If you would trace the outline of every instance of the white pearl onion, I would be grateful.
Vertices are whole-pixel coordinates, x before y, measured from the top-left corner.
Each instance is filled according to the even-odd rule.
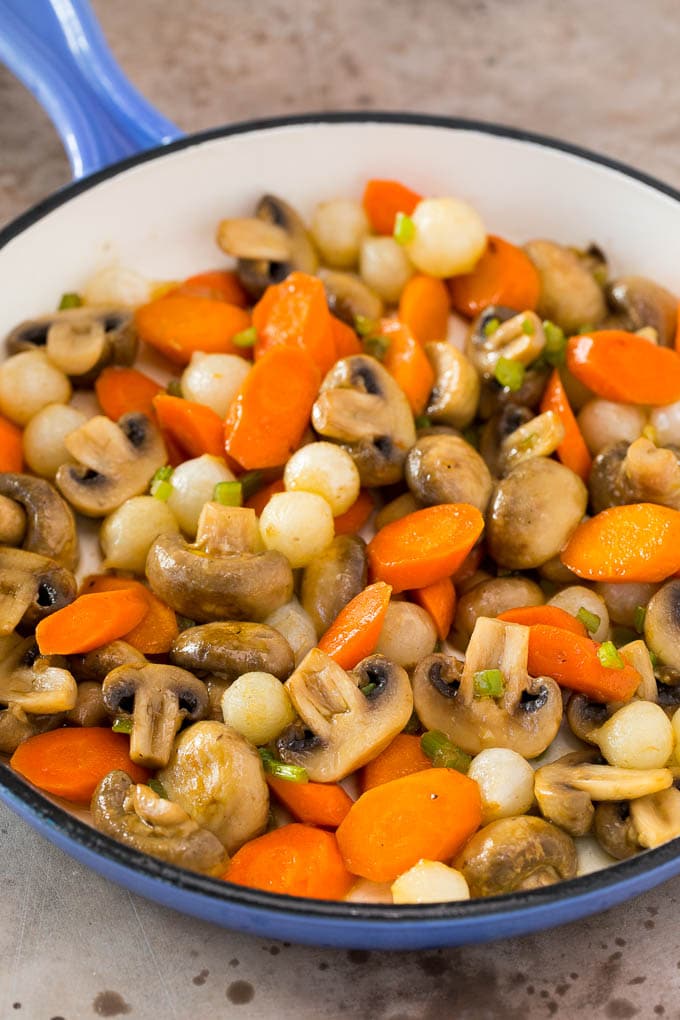
[[[172,492],[167,502],[169,507],[177,519],[183,531],[190,537],[195,537],[199,517],[204,504],[212,500],[215,485],[224,481],[234,481],[235,477],[222,459],[205,453],[200,457],[187,460],[176,468],[171,478]]]
[[[97,271],[87,281],[82,291],[82,296],[87,305],[122,305],[132,307],[142,304],[150,300],[151,296],[151,283],[135,271],[118,265],[109,265]]]
[[[422,607],[405,601],[391,601],[388,606],[382,630],[375,650],[405,669],[412,669],[423,659],[434,651],[437,639],[437,632],[431,617]]]
[[[464,201],[451,197],[426,198],[419,202],[412,215],[415,231],[414,237],[406,246],[407,253],[418,270],[439,278],[470,272],[486,248],[487,238],[483,221],[474,208]]]
[[[599,618],[599,623],[596,629],[588,633],[590,637],[599,642],[607,640],[609,633],[609,616],[606,604],[603,598],[594,591],[581,585],[571,585],[558,592],[549,600],[548,605],[558,607],[576,618],[581,608]]]
[[[29,421],[23,434],[23,448],[25,461],[34,473],[45,478],[52,479],[61,465],[71,459],[64,443],[64,438],[71,432],[83,425],[87,420],[87,416],[75,408],[64,404],[49,404],[41,410]]]
[[[360,260],[360,274],[365,284],[387,303],[397,303],[405,285],[413,274],[414,270],[405,250],[393,237],[377,237],[371,236],[364,239],[361,247]]]
[[[577,416],[578,423],[589,451],[594,456],[609,446],[623,440],[630,443],[639,438],[647,422],[647,416],[644,410],[638,406],[613,402],[601,399],[593,399],[586,403]]]
[[[394,904],[417,904],[466,900],[470,898],[469,888],[465,877],[458,871],[440,862],[421,859],[407,871],[398,877],[391,886],[393,900]]]
[[[226,415],[229,407],[236,393],[250,371],[250,364],[244,359],[236,355],[224,354],[208,354],[197,352],[192,357],[181,378],[182,395],[188,399],[210,407],[223,419]]]
[[[662,447],[671,444],[680,445],[680,401],[672,404],[652,409],[649,416],[649,422],[656,431],[656,443]]]
[[[264,745],[275,739],[295,718],[295,712],[286,689],[281,681],[270,673],[258,671],[241,674],[226,690],[221,701],[224,722],[256,746]]]
[[[640,769],[664,768],[673,751],[674,731],[672,724],[661,707],[651,702],[639,700],[626,704],[611,716],[609,720],[592,735],[607,762],[617,767]]]
[[[21,352],[9,358],[0,365],[0,412],[16,424],[23,426],[27,424],[33,416],[49,404],[67,404],[71,396],[71,385],[67,376],[51,364],[42,350]]]
[[[350,199],[336,199],[318,204],[315,209],[311,224],[312,236],[324,262],[333,268],[348,269],[356,265],[362,240],[370,232],[370,225],[362,204]]]
[[[502,818],[525,814],[532,806],[534,798],[534,773],[530,764],[519,754],[511,749],[499,748],[490,748],[481,751],[474,759],[468,771],[468,776],[478,783],[482,800],[483,824]]]
[[[266,548],[276,550],[286,556],[294,569],[306,566],[329,545],[334,536],[334,526],[331,508],[327,501],[315,493],[299,491],[274,494],[265,507],[260,518],[261,535]]]
[[[680,709],[677,709],[672,718],[672,726],[675,743],[675,758],[680,764]]]
[[[297,599],[293,599],[273,612],[264,622],[279,632],[288,642],[294,654],[296,666],[300,663],[305,656],[317,644],[317,637],[314,625],[309,615],[303,608]]]
[[[162,534],[179,532],[179,525],[173,513],[166,503],[152,496],[138,496],[127,500],[103,521],[100,532],[100,542],[104,556],[104,568],[129,571],[144,576],[147,556],[152,543]]]
[[[344,513],[356,500],[359,494],[360,478],[358,470],[349,453],[340,446],[327,442],[310,443],[293,453],[286,465],[284,473],[284,484],[287,491],[304,491],[311,492],[323,497],[329,504],[334,516]]]

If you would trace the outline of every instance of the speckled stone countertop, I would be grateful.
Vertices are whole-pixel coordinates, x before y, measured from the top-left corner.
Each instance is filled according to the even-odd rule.
[[[625,160],[680,187],[678,127],[680,17],[676,0],[606,1],[503,0],[257,0],[95,0],[95,7],[118,59],[137,86],[184,130],[195,130],[237,119],[321,109],[398,109],[455,114],[501,122],[555,135]],[[680,933],[678,925],[680,878],[599,917],[529,937],[485,946],[407,954],[332,951],[297,947],[234,934],[164,909],[113,886],[44,841],[5,807],[0,806],[0,1019],[77,1020],[101,1016],[157,1020],[213,1017],[380,1020],[514,1020],[680,1017]],[[68,180],[68,166],[48,120],[23,88],[0,68],[0,221],[4,222]]]

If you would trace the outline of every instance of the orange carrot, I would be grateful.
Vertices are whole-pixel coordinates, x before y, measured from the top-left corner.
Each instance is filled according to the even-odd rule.
[[[458,569],[452,574],[451,579],[455,586],[464,584],[468,580],[479,570],[485,555],[485,546],[483,542],[473,547],[463,561]]]
[[[149,604],[145,596],[134,590],[121,590],[81,595],[75,601],[40,621],[36,629],[36,639],[42,655],[54,654],[67,655],[87,652],[126,635],[143,620],[148,611]]]
[[[675,574],[680,568],[680,511],[647,502],[609,508],[580,524],[573,533],[561,554],[562,562],[581,578],[612,582],[626,581],[645,582],[659,582]]]
[[[253,310],[253,324],[257,331],[257,339],[254,350],[256,361],[275,346],[284,345],[304,350],[325,374],[337,360],[335,333],[323,283],[320,279],[301,272],[293,272],[280,284],[269,287],[262,299]]]
[[[530,259],[521,249],[497,236],[489,235],[486,249],[472,272],[452,278],[448,283],[454,309],[466,317],[473,318],[489,305],[505,305],[517,311],[535,310],[540,292],[540,279],[537,271]]]
[[[319,899],[335,900],[344,898],[353,883],[352,877],[346,870],[333,833],[297,823],[293,823],[274,830],[247,843],[234,855],[223,880],[240,885],[286,895]]]
[[[327,631],[323,634],[318,643],[318,647],[346,670],[353,669],[360,661],[373,653],[377,645],[384,622],[392,589],[389,585],[379,581],[366,588],[345,605]]]
[[[346,534],[356,534],[368,521],[374,509],[374,502],[369,490],[361,489],[356,500],[348,510],[334,518],[335,535]]]
[[[235,272],[223,270],[213,270],[197,274],[188,278],[168,292],[166,296],[187,296],[205,298],[222,301],[241,308],[247,308],[249,301],[248,296]]]
[[[301,783],[283,779],[267,774],[266,779],[270,789],[295,818],[301,822],[326,828],[336,829],[348,813],[353,803],[350,797],[339,784],[310,782]]]
[[[88,804],[98,783],[112,770],[122,770],[136,783],[145,783],[149,776],[148,770],[131,761],[129,754],[129,738],[108,728],[90,727],[58,729],[31,737],[19,745],[9,762],[12,768],[39,789],[75,803]]]
[[[379,234],[393,234],[396,216],[400,212],[410,216],[421,199],[420,195],[397,181],[380,179],[370,179],[366,184],[362,200],[364,209],[374,231]]]
[[[388,782],[369,790],[358,799],[337,831],[338,846],[348,869],[353,873],[377,882],[392,881],[422,859],[449,862],[481,824],[481,798],[478,784],[459,772],[442,768],[429,768]]]
[[[208,406],[163,393],[154,398],[153,404],[160,425],[166,434],[171,434],[190,457],[197,457],[207,453],[217,457],[224,457],[224,447],[223,424],[218,414]]]
[[[225,449],[246,470],[283,465],[299,444],[309,421],[313,404],[317,396],[320,382],[320,372],[313,360],[303,350],[282,345],[273,347],[257,361],[241,386],[228,411],[225,423]]]
[[[587,695],[592,700],[600,702],[629,701],[641,682],[640,674],[621,657],[622,669],[603,665],[598,656],[599,644],[586,637],[566,632],[563,628],[538,624],[530,627],[529,640],[528,671],[531,676],[550,676],[560,685]]]
[[[484,526],[484,520],[480,512],[472,505],[461,503],[457,504],[442,504],[418,510],[381,528],[367,546],[368,561],[374,578],[391,584],[395,592],[424,587],[453,574],[461,565],[481,534]]]
[[[428,612],[434,623],[440,640],[445,640],[451,628],[455,614],[456,606],[456,592],[453,582],[450,577],[445,577],[427,586],[415,589],[411,593],[413,600]]]
[[[560,461],[587,482],[592,465],[592,460],[579,426],[572,410],[566,393],[556,368],[550,378],[543,395],[540,407],[541,412],[553,411],[562,422],[565,432],[564,440],[557,448],[557,455]]]
[[[360,778],[360,785],[363,792],[404,776],[432,767],[432,761],[423,753],[419,736],[401,733],[378,755],[361,769]]]
[[[680,357],[676,351],[658,346],[635,334],[620,330],[604,330],[569,338],[567,346],[567,367],[576,378],[598,396],[608,400],[645,405],[664,405],[680,400]]]
[[[380,333],[390,341],[383,362],[384,366],[404,392],[414,415],[420,415],[426,406],[435,381],[434,372],[421,344],[413,336],[407,326],[395,320],[386,319],[381,322]]]
[[[139,624],[123,636],[123,640],[144,654],[156,655],[168,652],[178,634],[177,618],[174,611],[138,581],[106,575],[91,575],[84,580],[81,586],[81,594],[88,594],[120,590],[131,590],[141,593],[147,600],[148,610],[145,616]]]
[[[285,486],[282,478],[273,481],[259,490],[244,503],[246,507],[254,509],[257,516],[261,516],[263,510],[273,495],[285,491]]]
[[[22,432],[20,428],[0,415],[0,471],[20,473],[23,468]]]
[[[424,275],[414,275],[406,284],[400,297],[398,315],[400,321],[408,328],[415,339],[422,344],[432,341],[441,341],[447,339],[450,304],[449,292],[443,280]]]
[[[116,421],[123,415],[132,412],[143,413],[154,420],[153,399],[159,394],[163,393],[163,387],[152,379],[135,369],[110,365],[102,371],[95,382],[94,387],[98,401],[105,415]]]
[[[676,352],[680,353],[680,303],[679,301],[676,317],[676,329],[674,343],[674,348]]]
[[[502,621],[531,627],[537,625],[545,625],[565,630],[583,637],[588,637],[588,631],[582,622],[560,607],[545,605],[519,607],[500,613],[497,618]]]
[[[166,448],[167,456],[167,463],[173,468],[187,460],[190,456],[187,451],[183,449],[175,437],[169,432],[161,430],[163,441]]]
[[[250,327],[250,316],[247,311],[224,301],[188,295],[175,295],[167,294],[142,306],[137,310],[135,318],[140,338],[175,363],[181,365],[187,364],[194,352],[243,354],[244,350],[233,344],[234,335]]]
[[[348,325],[337,317],[331,315],[331,321],[335,344],[336,354],[336,358],[338,359],[361,353],[363,348],[355,331]]]

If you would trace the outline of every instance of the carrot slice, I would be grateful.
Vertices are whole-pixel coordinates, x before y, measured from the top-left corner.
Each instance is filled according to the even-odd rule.
[[[392,881],[422,859],[449,862],[481,824],[481,798],[478,784],[459,772],[442,768],[429,768],[388,782],[369,790],[358,799],[337,831],[338,846],[348,869],[355,874],[377,882]]]
[[[415,339],[422,345],[428,342],[446,340],[448,331],[448,322],[450,307],[450,298],[446,285],[442,280],[424,275],[415,275],[406,284],[400,297],[398,315],[400,321],[408,328]]]
[[[285,486],[282,478],[273,481],[259,490],[244,503],[246,507],[254,509],[257,516],[261,516],[263,510],[273,495],[285,491]]]
[[[23,457],[22,432],[20,428],[0,415],[0,471],[18,473],[23,470]]]
[[[361,489],[356,500],[348,510],[334,518],[335,535],[346,534],[356,534],[368,521],[374,509],[374,502],[369,490]]]
[[[205,298],[222,301],[241,308],[247,308],[249,303],[248,296],[235,272],[224,270],[213,270],[194,275],[186,279],[181,283],[167,292],[166,296],[187,296]]]
[[[480,512],[472,505],[462,503],[458,504],[441,504],[419,510],[387,525],[378,531],[367,548],[368,561],[374,578],[391,584],[395,592],[424,587],[455,573],[461,565],[481,534],[484,526],[484,520]]]
[[[378,755],[361,769],[360,778],[360,784],[363,792],[404,776],[432,767],[432,762],[424,753],[421,748],[420,737],[409,734],[401,733]]]
[[[246,469],[274,467],[284,464],[299,444],[309,421],[313,404],[319,389],[320,373],[316,364],[305,352],[297,348],[282,345],[273,347],[256,362],[231,404],[225,422],[225,446],[227,453]]]
[[[603,665],[598,656],[599,644],[586,637],[568,632],[559,627],[536,624],[530,628],[529,639],[528,671],[531,676],[550,676],[560,685],[587,695],[590,699],[598,702],[629,701],[641,683],[640,674],[622,658],[623,668],[614,668]]]
[[[347,324],[335,316],[331,315],[332,326],[335,343],[336,353],[336,358],[339,359],[361,353],[363,349],[360,341],[355,331]]]
[[[266,778],[270,789],[295,818],[301,822],[326,828],[336,829],[346,816],[354,802],[339,784],[327,784],[312,782],[300,783],[278,778],[268,774]]]
[[[132,761],[129,756],[129,738],[108,728],[90,727],[58,729],[31,737],[18,746],[10,761],[11,767],[40,790],[79,804],[89,804],[97,784],[112,770],[122,770],[136,783],[146,782],[150,772]]]
[[[376,179],[370,179],[366,184],[362,200],[363,206],[371,224],[372,229],[379,234],[391,235],[394,230],[396,216],[400,212],[411,216],[422,196],[404,185],[394,180]]]
[[[153,420],[154,416],[153,399],[163,392],[163,387],[154,380],[135,369],[110,365],[102,371],[95,382],[94,387],[98,401],[105,415],[115,421],[125,414],[135,412],[145,414]]]
[[[353,883],[353,879],[345,867],[333,833],[297,823],[293,823],[274,830],[247,843],[234,855],[223,880],[240,885],[286,895],[328,900],[343,899]]]
[[[452,278],[448,283],[454,309],[466,317],[473,318],[490,305],[504,305],[518,311],[535,310],[540,292],[540,279],[536,268],[523,250],[496,235],[489,235],[486,249],[472,272]]]
[[[610,507],[577,527],[561,554],[562,562],[579,577],[608,582],[628,581],[643,582],[659,582],[677,573],[680,568],[680,512],[668,507],[647,503]]]
[[[568,398],[556,368],[550,377],[542,398],[540,408],[541,412],[553,411],[559,418],[564,426],[565,434],[563,441],[557,448],[557,455],[559,460],[587,482],[592,465],[592,460],[579,426],[571,408]]]
[[[159,351],[176,364],[183,365],[187,364],[195,352],[214,353],[229,353],[243,355],[244,351],[233,343],[233,337],[251,325],[248,311],[224,301],[188,295],[176,295],[166,294],[138,308],[135,317],[138,333],[142,340]]]
[[[453,623],[456,607],[456,592],[453,582],[450,577],[445,577],[427,586],[415,589],[411,593],[413,600],[430,614],[437,630],[438,636],[442,641],[446,639]]]
[[[500,613],[497,618],[502,621],[531,627],[535,625],[545,625],[559,628],[584,637],[588,636],[587,629],[581,621],[564,610],[556,606],[541,605],[519,607]]]
[[[224,456],[224,445],[223,424],[218,414],[211,407],[163,393],[154,398],[153,405],[160,425],[166,435],[168,432],[191,457],[198,457],[206,453],[219,457]]]
[[[379,581],[366,588],[345,605],[329,628],[318,642],[318,647],[345,669],[351,670],[363,659],[372,654],[377,645],[384,622],[392,589],[389,585]]]
[[[680,357],[676,351],[657,346],[635,334],[619,330],[605,330],[569,338],[567,346],[567,367],[576,378],[598,396],[613,401],[654,406],[672,403],[680,399]]]
[[[328,307],[324,285],[320,279],[301,272],[293,272],[280,284],[268,288],[263,297],[253,310],[253,324],[258,332],[254,352],[256,362],[275,346],[284,345],[300,349],[308,354],[324,374],[330,369],[337,359],[334,325]]]
[[[126,635],[139,624],[147,613],[149,604],[145,596],[134,590],[121,590],[81,595],[75,601],[40,621],[36,629],[36,639],[42,655],[54,654],[67,655],[87,652]]]
[[[81,594],[89,594],[108,591],[131,590],[141,593],[148,602],[148,612],[139,624],[123,636],[123,640],[144,654],[156,655],[168,652],[179,633],[176,615],[174,611],[138,581],[106,575],[91,575],[84,580],[81,586]]]
[[[404,392],[414,415],[420,415],[426,406],[435,382],[434,372],[422,346],[413,336],[407,326],[394,320],[382,320],[379,332],[388,339],[389,344],[383,360],[384,366]]]

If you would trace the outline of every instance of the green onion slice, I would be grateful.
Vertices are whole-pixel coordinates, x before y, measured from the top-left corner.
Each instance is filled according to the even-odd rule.
[[[602,665],[608,668],[615,669],[623,669],[625,664],[616,647],[612,641],[606,641],[598,648],[597,655]]]
[[[634,615],[634,625],[635,629],[639,634],[643,634],[646,615],[646,607],[640,605],[635,608]]]
[[[515,392],[520,389],[524,381],[525,371],[524,365],[519,362],[501,356],[498,361],[495,367],[494,372],[495,379],[501,386],[506,387],[511,391]]]
[[[363,337],[376,333],[379,328],[379,321],[362,315],[356,315],[354,322],[354,327],[356,332]]]
[[[151,483],[150,492],[152,496],[164,502],[168,500],[172,494],[173,488],[170,482],[162,479],[159,479]]]
[[[232,338],[234,345],[240,348],[249,348],[254,346],[257,342],[258,336],[256,328],[252,326],[234,334]]]
[[[239,479],[242,491],[242,498],[244,503],[261,489],[264,482],[264,477],[262,472],[258,470],[252,470],[243,474]]]
[[[306,770],[300,766],[286,764],[278,759],[266,748],[259,748],[258,750],[265,772],[279,778],[299,783],[304,783],[308,782],[308,776]]]
[[[504,693],[505,687],[505,678],[503,672],[499,669],[489,669],[476,672],[473,677],[473,696],[477,698],[483,698],[487,697],[498,698]]]
[[[376,689],[377,685],[376,683],[369,683],[359,688],[359,689],[362,694],[367,697]]]
[[[532,319],[528,317],[525,317],[522,322],[522,330],[523,334],[530,336],[535,333],[535,325]]]
[[[181,399],[183,396],[180,380],[176,379],[172,379],[167,383],[166,390],[167,394]]]
[[[584,624],[589,634],[594,634],[598,629],[600,627],[601,619],[598,615],[589,611],[583,606],[581,606],[577,614],[577,619]]]
[[[557,367],[565,362],[566,347],[567,341],[562,329],[549,320],[543,321],[543,327],[545,338],[545,345],[543,353],[544,360],[554,367]]]
[[[449,740],[442,731],[432,730],[423,734],[420,741],[423,752],[432,762],[434,767],[451,768],[466,774],[472,761],[471,757]]]
[[[396,241],[402,245],[408,244],[414,238],[416,229],[415,224],[412,218],[403,212],[396,213],[393,235]]]
[[[112,728],[113,732],[127,734],[131,734],[133,727],[133,719],[126,717],[118,717],[113,721]]]
[[[83,301],[80,295],[74,292],[67,292],[62,294],[58,307],[58,310],[65,310],[80,307],[83,305]]]
[[[484,336],[488,338],[496,332],[500,325],[500,321],[497,317],[493,317],[484,324],[483,330]]]
[[[365,353],[381,361],[385,358],[390,345],[390,341],[387,337],[380,335],[372,335],[363,338],[363,345]]]
[[[174,473],[174,469],[169,465],[165,465],[158,469],[153,476],[152,482],[159,481],[169,481]]]
[[[430,418],[426,415],[422,414],[415,417],[414,422],[416,429],[423,429],[431,427],[432,423]]]
[[[152,778],[148,780],[147,784],[160,798],[168,800],[168,795],[162,783],[156,778]]]
[[[224,481],[216,484],[213,493],[213,500],[225,506],[240,507],[243,505],[243,498],[242,485],[240,481]]]

